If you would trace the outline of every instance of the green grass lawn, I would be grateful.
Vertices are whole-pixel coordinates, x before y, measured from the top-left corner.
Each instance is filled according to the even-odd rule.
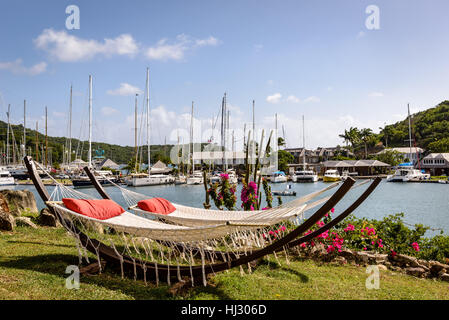
[[[66,269],[68,265],[78,264],[77,250],[74,242],[63,229],[45,228],[34,229],[18,226],[15,231],[0,233],[0,299],[449,299],[449,283],[435,280],[419,279],[406,275],[389,271],[381,271],[379,290],[368,290],[365,286],[367,275],[364,268],[346,265],[338,266],[327,264],[321,265],[309,260],[304,261],[290,257],[290,264],[280,257],[281,267],[276,263],[273,255],[264,260],[249,274],[241,275],[239,268],[215,275],[211,280],[211,285],[205,288],[198,286],[188,291],[181,296],[172,296],[167,285],[157,287],[153,284],[145,285],[143,281],[135,281],[131,279],[123,279],[118,275],[107,270],[100,275],[82,276],[79,290],[65,288]]]

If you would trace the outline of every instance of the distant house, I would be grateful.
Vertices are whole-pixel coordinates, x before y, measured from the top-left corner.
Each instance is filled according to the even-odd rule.
[[[375,154],[377,155],[382,154],[388,151],[396,151],[400,153],[404,156],[404,159],[408,159],[411,162],[416,165],[418,161],[418,159],[422,159],[422,156],[425,150],[421,148],[417,147],[411,147],[413,148],[407,147],[398,147],[396,148],[387,148]]]
[[[307,168],[312,169],[316,172],[321,172],[323,167],[323,161],[327,161],[339,155],[350,157],[355,155],[345,148],[339,147],[318,147],[317,149],[313,150],[301,148],[289,148],[283,149],[293,155],[294,159],[293,163],[288,165],[290,173],[292,173],[297,169],[303,167],[303,160],[305,155],[305,162]]]
[[[367,176],[384,173],[390,168],[390,165],[377,160],[344,160],[340,161],[325,161],[323,164],[323,169],[325,170],[330,169],[334,169],[338,170],[341,175],[345,171],[352,172],[356,172],[360,176]]]
[[[116,163],[110,159],[105,159],[98,164],[97,165],[97,169],[102,170],[100,169],[109,168],[115,170],[119,170],[120,168],[120,166]]]
[[[431,153],[425,157],[421,160],[420,165],[421,169],[423,169],[429,172],[433,175],[449,175],[449,153]]]
[[[167,167],[167,165],[161,161],[159,160],[152,166],[151,167],[150,171],[152,174],[161,173],[167,173],[173,170],[172,169],[172,168]]]

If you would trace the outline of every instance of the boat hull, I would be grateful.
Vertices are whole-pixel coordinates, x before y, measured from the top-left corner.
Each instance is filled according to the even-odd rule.
[[[341,180],[341,178],[339,177],[334,177],[324,176],[323,178],[323,182],[336,182]]]
[[[151,177],[139,178],[134,178],[127,181],[127,184],[134,187],[145,186],[159,185],[175,183],[175,181],[174,177],[167,176],[165,177],[155,177],[149,176]]]

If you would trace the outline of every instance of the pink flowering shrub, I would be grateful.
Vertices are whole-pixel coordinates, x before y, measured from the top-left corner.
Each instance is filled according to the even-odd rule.
[[[242,206],[243,210],[247,211],[251,211],[256,210],[254,209],[258,207],[258,200],[257,185],[254,181],[250,181],[247,185],[244,179],[243,182],[242,180],[243,186],[241,192],[241,196]]]

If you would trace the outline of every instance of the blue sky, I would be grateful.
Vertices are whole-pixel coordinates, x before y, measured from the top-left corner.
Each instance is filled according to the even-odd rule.
[[[94,140],[133,146],[133,130],[134,92],[145,90],[145,68],[150,67],[151,140],[155,143],[176,142],[177,133],[187,135],[190,105],[195,100],[195,127],[197,140],[207,138],[212,116],[217,116],[223,94],[227,92],[232,129],[239,133],[251,120],[251,101],[256,100],[256,125],[259,130],[274,128],[274,113],[278,113],[279,128],[284,127],[288,147],[302,145],[300,117],[305,114],[307,147],[332,146],[343,143],[337,135],[351,126],[370,127],[376,131],[385,123],[392,123],[405,117],[409,102],[413,112],[429,108],[448,98],[449,60],[446,56],[448,51],[449,5],[448,1],[329,1],[193,1],[26,1],[2,2],[0,13],[0,119],[5,120],[7,105],[11,104],[13,121],[21,124],[23,115],[23,99],[27,100],[27,127],[34,128],[37,120],[42,130],[45,105],[49,110],[49,135],[67,135],[67,118],[70,84],[74,89],[74,114],[72,136],[86,138],[88,75],[93,75]],[[80,10],[80,30],[66,30],[66,6],[76,4]],[[364,11],[370,4],[379,7],[380,30],[368,30],[365,25],[368,14]],[[144,105],[139,95],[139,109]]]

